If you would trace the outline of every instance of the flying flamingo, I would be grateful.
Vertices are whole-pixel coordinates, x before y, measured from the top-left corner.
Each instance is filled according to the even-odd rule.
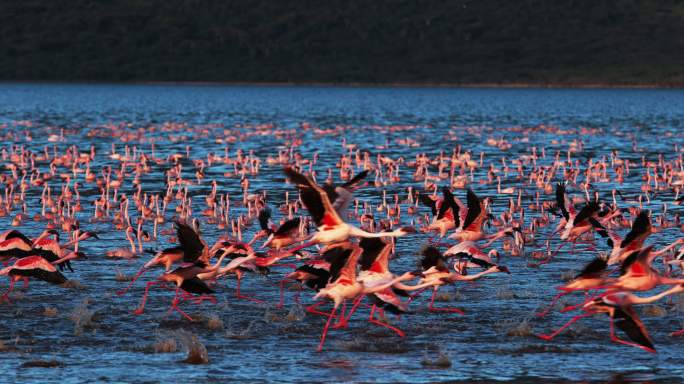
[[[307,260],[304,265],[300,266],[290,273],[286,275],[284,279],[280,281],[280,301],[276,308],[282,308],[284,304],[284,292],[285,284],[289,281],[296,281],[317,292],[319,291],[327,285],[330,279],[330,263],[322,258],[320,259],[315,259]]]
[[[497,250],[493,249],[486,254],[472,241],[464,241],[450,248],[444,252],[444,258],[455,258],[454,268],[457,272],[461,272],[465,268],[476,268],[481,267],[488,268],[494,265],[493,258],[499,259],[499,254]]]
[[[468,208],[466,216],[462,226],[456,229],[456,231],[447,238],[459,241],[477,241],[486,237],[484,233],[483,234],[482,226],[487,217],[487,212],[484,204],[471,189],[468,189],[467,194],[467,204]]]
[[[263,301],[241,294],[241,282],[245,272],[259,272],[265,274],[269,271],[268,267],[260,265],[258,261],[263,258],[258,256],[254,251],[251,246],[247,244],[225,242],[222,246],[228,245],[228,248],[219,248],[218,252],[226,252],[231,261],[224,267],[219,268],[216,272],[216,278],[230,274],[235,274],[237,279],[236,294],[236,298],[252,301],[256,303],[263,303]]]
[[[299,234],[301,219],[297,217],[287,221],[281,225],[274,231],[272,232],[262,246],[262,248],[269,247],[274,249],[278,252],[283,248],[300,241]]]
[[[463,314],[463,311],[457,308],[440,308],[434,307],[434,302],[437,292],[441,286],[459,281],[474,281],[486,275],[499,272],[510,273],[507,267],[493,264],[489,264],[487,269],[478,273],[470,275],[465,273],[466,269],[462,269],[464,273],[454,272],[449,272],[444,256],[435,247],[429,246],[422,250],[423,257],[420,263],[422,270],[421,278],[417,284],[413,286],[408,286],[400,283],[393,285],[398,289],[409,291],[418,290],[418,293],[413,295],[411,299],[415,298],[418,294],[428,288],[433,287],[433,292],[427,309],[431,312],[446,312]]]
[[[625,237],[621,239],[615,234],[611,232],[611,240],[609,244],[612,243],[612,250],[608,262],[608,266],[623,261],[625,256],[631,252],[642,248],[645,241],[652,231],[650,218],[648,211],[641,211],[634,220],[631,229]]]
[[[438,232],[440,237],[444,237],[449,230],[460,227],[461,221],[460,208],[449,188],[443,187],[442,191],[443,197],[441,200],[434,200],[426,195],[422,194],[418,195],[421,202],[431,208],[433,219],[431,223],[427,226],[425,230]]]
[[[36,255],[40,255],[50,262],[54,262],[65,256],[65,251],[69,246],[74,245],[75,247],[74,251],[78,253],[78,246],[79,242],[89,238],[99,238],[96,233],[87,231],[81,232],[78,227],[74,227],[74,239],[62,245],[59,242],[59,233],[53,230],[48,231],[47,236],[37,239],[33,245],[33,253]],[[70,261],[66,260],[65,262],[59,264],[60,271],[64,269],[62,266],[64,266],[73,272]],[[54,238],[50,238],[50,235],[54,235]]]
[[[319,352],[322,350],[328,330],[332,320],[335,316],[337,309],[343,301],[355,298],[362,293],[363,288],[362,284],[356,280],[356,271],[358,259],[362,252],[361,248],[349,242],[335,244],[330,247],[339,251],[334,254],[335,258],[330,261],[330,282],[323,288],[318,291],[314,297],[314,302],[322,297],[333,301],[333,309],[327,314],[328,318],[321,335],[321,340],[318,347]]]
[[[360,260],[360,272],[357,278],[363,285],[363,293],[372,300],[372,306],[369,318],[370,323],[382,326],[394,331],[401,337],[405,336],[404,332],[397,328],[383,322],[376,320],[374,316],[376,309],[384,316],[384,310],[397,314],[408,312],[408,302],[402,302],[398,295],[408,296],[407,292],[391,287],[396,283],[402,281],[405,277],[398,277],[389,271],[389,259],[392,249],[392,244],[386,242],[380,238],[365,238],[360,241],[359,245],[363,250]],[[353,308],[345,319],[343,318],[341,325],[345,325],[353,313]],[[415,276],[411,273],[403,275],[408,279]],[[356,299],[361,300],[363,295]],[[380,289],[377,287],[385,287]]]
[[[220,245],[218,242],[214,247],[208,249],[206,243],[201,238],[195,229],[184,223],[177,221],[175,222],[176,234],[180,245],[175,247],[165,249],[155,254],[153,258],[143,265],[126,288],[116,293],[120,296],[125,294],[140,276],[147,270],[156,265],[163,265],[168,273],[173,264],[182,261],[190,263],[194,263],[200,261],[207,264],[212,254]]]
[[[205,300],[215,301],[211,294],[215,293],[197,276],[203,274],[212,277],[215,272],[218,271],[223,260],[227,254],[226,249],[214,265],[207,267],[201,260],[197,259],[194,263],[176,268],[172,271],[163,273],[156,281],[152,281],[147,283],[140,305],[136,309],[133,313],[140,316],[144,311],[145,306],[150,288],[155,285],[164,285],[168,282],[174,283],[177,288],[170,310],[176,310],[183,316],[193,322],[193,319],[178,307],[181,300],[187,300],[190,296],[180,295],[181,290],[190,295],[194,294],[201,295],[194,299],[196,303]]]
[[[327,315],[328,319],[322,333],[318,351],[322,350],[328,330],[338,308],[343,301],[349,300],[357,298],[364,293],[364,288],[362,282],[358,281],[356,275],[356,271],[358,260],[363,250],[357,245],[347,242],[332,245],[328,248],[335,248],[341,251],[336,253],[331,261],[330,273],[331,275],[330,282],[313,297],[314,301],[325,298],[333,301],[333,308]],[[413,278],[413,274],[407,273],[393,280],[366,290],[368,293],[375,292],[379,292],[390,286],[395,284],[402,280]],[[353,313],[360,300],[356,300],[354,306],[349,313]],[[340,320],[344,319],[344,313],[340,313]]]
[[[620,268],[620,276],[615,280],[611,280],[606,292],[598,296],[598,298],[617,292],[624,291],[648,291],[660,285],[675,285],[684,284],[684,279],[676,279],[661,275],[657,270],[652,267],[652,261],[660,254],[652,251],[652,246],[640,250],[632,251],[624,260]],[[577,308],[589,301],[588,299],[583,304],[567,307],[562,310],[564,312]]]
[[[344,222],[333,207],[326,192],[308,177],[301,174],[289,167],[285,167],[284,171],[288,178],[293,182],[297,184],[303,202],[313,219],[318,228],[317,232],[309,238],[307,242],[294,248],[290,249],[290,253],[316,244],[328,244],[345,241],[351,237],[363,237],[367,238],[388,237],[400,237],[416,231],[413,228],[407,227],[400,228],[394,231],[374,233],[368,232]]]
[[[552,300],[547,309],[537,315],[541,317],[545,316],[560,298],[572,292],[595,290],[608,288],[615,280],[607,277],[608,273],[606,270],[607,264],[606,258],[597,257],[585,266],[582,271],[569,282],[562,286],[555,288],[561,291]]]
[[[34,244],[51,235],[55,235],[58,236],[58,231],[51,229],[49,229],[42,232],[36,239],[32,240],[30,239],[20,232],[16,230],[7,231],[2,234],[0,242],[0,259],[7,260],[14,258],[20,258],[34,254]]]
[[[614,292],[604,296],[596,298],[582,306],[584,314],[575,316],[562,326],[550,334],[542,334],[537,336],[545,340],[551,340],[572,324],[580,319],[602,313],[607,313],[611,320],[610,331],[611,340],[615,342],[640,348],[645,351],[655,353],[655,348],[647,331],[633,307],[635,305],[652,303],[664,297],[672,294],[684,292],[684,284],[679,284],[671,288],[658,294],[648,297],[640,297],[628,292]],[[615,334],[614,329],[614,325],[623,330],[632,341],[631,343],[618,338]]]
[[[653,260],[661,254],[652,250],[652,246],[648,247],[640,250],[634,251],[625,258],[620,268],[620,277],[610,286],[610,290],[646,291],[650,290],[659,285],[667,285],[684,284],[684,279],[675,279],[661,275],[657,270],[652,267]]]
[[[13,265],[3,268],[0,272],[0,276],[10,276],[10,285],[8,291],[2,296],[4,300],[9,301],[9,294],[13,290],[15,282],[23,279],[25,286],[27,286],[29,277],[35,278],[49,283],[58,285],[66,282],[67,280],[54,266],[68,261],[87,257],[81,252],[72,252],[57,260],[51,262],[42,257],[37,255],[33,256],[29,256],[16,260]]]

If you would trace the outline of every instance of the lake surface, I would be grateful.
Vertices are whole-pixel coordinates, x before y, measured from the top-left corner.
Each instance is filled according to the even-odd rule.
[[[521,380],[542,382],[592,380],[620,380],[678,382],[684,377],[682,340],[668,335],[684,325],[678,298],[657,303],[667,314],[641,313],[658,351],[657,355],[610,342],[607,316],[582,319],[571,331],[550,343],[537,339],[532,333],[548,332],[570,317],[556,312],[541,320],[532,315],[551,298],[564,273],[578,270],[595,255],[581,246],[572,254],[567,246],[552,263],[537,268],[528,266],[531,252],[546,249],[545,242],[556,222],[539,230],[536,244],[526,246],[527,257],[512,257],[504,252],[501,263],[509,267],[511,275],[493,275],[474,283],[462,283],[441,290],[447,294],[439,304],[461,307],[466,315],[429,313],[426,309],[428,295],[411,304],[411,313],[390,321],[407,333],[404,339],[366,322],[367,309],[354,316],[348,330],[331,330],[323,353],[315,352],[324,319],[302,313],[289,292],[285,309],[274,309],[282,269],[274,269],[268,277],[248,276],[243,282],[243,292],[267,301],[269,306],[234,299],[235,278],[221,279],[217,291],[218,304],[185,305],[185,309],[198,320],[192,324],[175,313],[165,317],[173,292],[153,290],[144,315],[132,315],[145,286],[141,281],[122,299],[113,294],[127,283],[117,280],[117,272],[132,276],[148,256],[132,261],[105,258],[106,250],[128,246],[123,231],[113,229],[111,222],[91,221],[97,188],[84,182],[81,192],[83,210],[78,215],[82,228],[97,231],[101,239],[81,244],[90,259],[74,262],[75,272],[64,274],[82,285],[76,288],[53,287],[37,280],[12,295],[12,304],[0,304],[1,382],[158,382],[181,381],[220,382],[231,380],[254,382],[406,382]],[[417,153],[448,154],[458,145],[478,158],[485,151],[485,165],[501,166],[500,157],[514,159],[544,148],[547,156],[538,162],[550,165],[558,152],[562,161],[573,142],[582,140],[583,150],[571,154],[576,160],[597,159],[617,150],[621,159],[659,161],[676,159],[684,144],[684,90],[370,88],[155,85],[118,85],[0,84],[0,121],[5,148],[14,143],[40,153],[47,144],[63,153],[70,144],[85,152],[96,146],[96,166],[121,164],[107,155],[114,143],[121,154],[126,143],[150,154],[153,141],[159,158],[191,149],[191,158],[206,158],[208,153],[251,151],[262,160],[283,148],[288,136],[299,135],[303,143],[296,149],[308,158],[318,151],[318,171],[324,174],[346,151],[340,140],[376,154],[412,160]],[[240,199],[240,179],[223,177],[232,167],[219,164],[206,169],[204,182],[190,187],[196,217],[200,217],[214,178],[220,191]],[[283,216],[275,208],[283,203],[285,190],[296,196],[295,187],[285,184],[280,165],[264,164],[259,175],[250,178],[252,192],[266,190],[277,221]],[[416,234],[397,240],[397,256],[391,263],[394,272],[414,269],[425,234]],[[638,195],[644,170],[640,168],[628,175],[622,185],[599,181],[592,186],[609,202],[614,187],[631,197]],[[32,237],[41,232],[46,223],[30,219],[40,211],[41,188],[32,187],[26,193],[28,217],[18,228]],[[478,184],[486,177],[487,167],[475,169],[473,188],[480,196],[494,196],[493,213],[498,216],[515,195],[497,196],[496,184]],[[183,341],[193,335],[208,348],[209,364],[186,365]],[[669,203],[668,217],[679,213],[672,191],[663,191],[643,206],[659,217],[663,203]],[[423,185],[412,180],[413,168],[401,167],[401,181],[386,187],[389,196],[406,197],[406,187]],[[143,190],[158,193],[163,189],[165,166],[153,165],[153,171],[142,176]],[[517,181],[515,169],[502,179],[502,187],[523,188],[526,204],[531,204],[537,187]],[[682,236],[678,226],[654,233],[648,241],[660,247]],[[370,185],[356,192],[358,198],[376,205],[382,200],[381,190]],[[205,223],[202,235],[212,244],[224,231]],[[177,352],[160,353],[159,343],[172,338],[178,342]],[[59,367],[21,367],[32,360],[58,361]],[[166,235],[146,244],[146,248],[160,249],[170,246]],[[130,135],[113,137],[107,127],[120,126]],[[7,229],[20,206],[11,215],[0,218],[0,228]],[[129,175],[121,190],[130,196],[135,190]],[[487,140],[503,140],[511,146],[504,151]],[[567,190],[579,198],[585,192],[571,184]],[[141,278],[148,282],[162,271],[154,270]],[[185,178],[194,179],[192,164],[187,165]],[[313,294],[305,291],[301,297],[308,304]],[[421,146],[402,145],[407,137]],[[608,251],[603,241],[597,240],[598,250]],[[240,137],[236,142],[224,143],[227,136]],[[250,239],[257,225],[249,228],[245,237]],[[238,215],[244,208],[236,206],[230,214]],[[321,130],[301,128],[304,122]],[[530,211],[526,224],[539,213]],[[464,189],[454,193],[465,201]],[[622,208],[638,204],[620,201]],[[171,208],[164,228],[170,228]],[[58,190],[58,180],[49,181]]]

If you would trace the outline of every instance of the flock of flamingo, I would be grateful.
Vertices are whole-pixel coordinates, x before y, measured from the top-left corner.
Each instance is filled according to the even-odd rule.
[[[460,308],[438,306],[434,301],[443,287],[511,271],[500,262],[507,257],[528,257],[532,268],[550,268],[561,252],[585,267],[572,279],[557,287],[559,293],[538,316],[551,314],[560,298],[577,292],[585,294],[576,304],[563,306],[561,313],[580,311],[560,328],[539,338],[549,341],[582,318],[606,313],[610,321],[610,340],[655,353],[655,345],[634,307],[683,292],[684,237],[658,250],[646,243],[650,234],[680,226],[678,215],[668,215],[668,206],[684,201],[679,195],[684,179],[684,163],[681,157],[673,160],[623,159],[616,150],[608,157],[581,160],[570,156],[582,148],[552,155],[536,148],[512,158],[492,158],[486,154],[446,148],[434,156],[423,152],[410,159],[390,157],[378,147],[375,155],[343,140],[341,154],[336,162],[324,165],[316,152],[308,157],[297,150],[301,140],[293,139],[264,161],[253,152],[193,157],[190,146],[183,152],[158,157],[153,143],[150,152],[127,144],[123,152],[98,153],[94,145],[86,152],[73,145],[59,151],[56,144],[35,152],[16,144],[1,150],[7,173],[0,175],[6,193],[0,196],[0,215],[10,217],[13,228],[0,234],[0,258],[5,265],[0,274],[9,278],[9,288],[2,298],[10,306],[15,283],[34,279],[57,285],[65,283],[76,262],[88,262],[82,243],[99,235],[80,228],[85,215],[90,222],[106,222],[124,235],[131,246],[89,257],[144,258],[138,273],[116,294],[124,297],[147,271],[158,269],[156,277],[147,281],[134,316],[143,314],[151,289],[172,290],[169,309],[192,321],[182,305],[215,303],[219,280],[235,275],[235,298],[266,305],[262,300],[241,291],[241,280],[254,274],[280,275],[277,308],[290,299],[303,305],[302,290],[311,291],[305,311],[325,321],[317,350],[322,350],[329,330],[345,328],[359,310],[368,310],[368,322],[405,337],[388,314],[410,318],[410,307],[425,290],[432,293],[426,308],[437,316],[459,316]],[[283,199],[274,191],[253,191],[250,184],[264,167],[281,169]],[[229,168],[223,176],[240,184],[242,191],[239,200],[219,191],[216,180],[206,181],[206,172],[218,164]],[[398,242],[412,242],[416,267],[398,273],[392,266]],[[143,176],[163,168],[165,184],[161,191],[144,190]],[[630,173],[642,178],[641,190],[627,197],[618,187]],[[20,231],[25,220],[43,223],[45,230],[33,239]],[[147,242],[156,242],[164,234],[177,246],[158,251],[143,245]],[[225,233],[212,243],[203,238],[199,222]],[[361,188],[379,197],[377,207],[353,196]],[[659,215],[643,208],[643,203],[661,197],[663,210]],[[96,198],[82,205],[80,188],[97,189]],[[201,196],[191,194],[188,187],[211,184],[211,193]],[[507,209],[495,214],[492,208],[494,199],[508,200]],[[484,197],[478,189],[495,184],[497,195]],[[413,182],[405,191],[391,188],[403,178]],[[104,156],[119,166],[103,165],[96,169],[96,158]],[[204,199],[202,214],[195,216],[193,200]],[[42,206],[31,208],[27,194],[32,191]],[[613,183],[617,188],[600,192],[595,185]],[[513,176],[517,184],[503,188],[500,181]],[[648,297],[635,294],[665,287]],[[505,141],[488,143],[505,151]],[[552,234],[545,239],[540,232],[546,227]],[[486,177],[473,177],[478,168]]]

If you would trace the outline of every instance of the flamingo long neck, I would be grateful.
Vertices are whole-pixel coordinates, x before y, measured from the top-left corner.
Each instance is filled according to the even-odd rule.
[[[353,236],[368,238],[393,237],[399,237],[405,234],[402,230],[397,230],[389,232],[380,232],[374,233],[368,232],[356,227],[350,225],[351,228],[349,233]]]
[[[657,251],[652,252],[651,256],[656,257],[661,255],[672,249],[678,245],[678,244],[676,241]]]
[[[457,276],[457,280],[462,281],[470,281],[478,279],[483,276],[484,276],[488,274],[499,272],[498,271],[497,267],[492,267],[484,271],[471,275],[459,275]]]
[[[668,285],[677,285],[684,284],[684,279],[678,279],[661,276],[659,279],[659,284]]]
[[[231,271],[248,262],[252,261],[256,259],[256,254],[252,253],[248,255],[243,257],[239,257],[234,259],[228,264],[224,267],[219,269],[219,274],[223,274]]]
[[[394,283],[393,286],[398,289],[400,289],[406,291],[414,291],[419,290],[433,286],[440,285],[440,280],[436,280],[432,281],[429,281],[422,283],[414,285],[406,285],[400,282]]]
[[[38,242],[42,240],[50,234],[46,231],[43,231],[34,241],[33,239],[32,245],[34,245],[38,243]]]
[[[678,285],[669,289],[658,294],[646,297],[641,297],[634,295],[631,299],[632,304],[647,304],[655,302],[669,295],[676,293],[681,292],[681,289]]]
[[[131,247],[131,251],[132,253],[136,253],[136,250],[135,243],[131,235],[130,236],[130,232],[128,232],[127,231],[126,236],[129,242]]]
[[[75,252],[72,252],[61,258],[51,263],[53,265],[57,265],[73,259],[77,258],[77,256]]]
[[[223,253],[220,257],[213,265],[208,268],[209,271],[216,271],[219,269],[222,262],[225,257],[226,257],[227,253],[228,252],[223,252]]]

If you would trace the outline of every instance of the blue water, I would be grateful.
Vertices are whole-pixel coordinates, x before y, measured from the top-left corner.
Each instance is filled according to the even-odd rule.
[[[97,188],[80,180],[83,209],[78,215],[82,227],[97,231],[102,239],[81,244],[90,259],[74,263],[76,271],[65,275],[86,287],[68,289],[37,282],[11,296],[13,303],[0,305],[0,328],[2,381],[70,382],[157,382],[179,380],[269,382],[415,382],[492,380],[563,381],[626,379],[674,382],[683,380],[680,340],[667,335],[683,326],[677,298],[657,304],[667,312],[664,316],[642,315],[659,352],[653,355],[609,341],[607,317],[584,319],[572,331],[550,343],[537,339],[531,332],[547,332],[569,317],[557,313],[540,320],[531,315],[552,296],[564,272],[579,270],[595,253],[581,250],[573,254],[566,248],[553,262],[536,269],[528,266],[530,253],[541,249],[556,222],[539,230],[537,244],[527,246],[527,257],[509,257],[505,252],[502,261],[513,272],[443,289],[452,305],[464,309],[464,316],[426,312],[426,297],[412,304],[412,313],[391,322],[406,332],[405,340],[366,322],[367,309],[356,315],[348,330],[332,330],[323,353],[315,352],[324,319],[311,316],[301,317],[289,294],[285,310],[233,299],[234,278],[221,280],[217,295],[219,302],[186,308],[198,321],[192,324],[174,313],[164,318],[173,293],[161,290],[152,292],[145,315],[132,315],[145,285],[141,282],[123,299],[113,294],[126,283],[115,280],[118,271],[131,276],[143,262],[107,259],[104,252],[127,245],[124,235],[108,222],[91,221]],[[458,145],[478,159],[484,150],[486,167],[475,170],[473,187],[479,195],[495,197],[493,211],[496,216],[506,209],[510,196],[496,196],[496,184],[480,184],[490,163],[500,167],[502,155],[509,161],[544,147],[547,156],[538,162],[551,165],[557,152],[563,160],[572,142],[582,140],[585,150],[571,154],[575,160],[597,159],[613,151],[640,164],[643,155],[651,161],[676,159],[684,143],[684,90],[378,88],[145,85],[0,84],[0,121],[5,149],[14,143],[41,154],[46,144],[62,152],[71,144],[83,152],[94,145],[98,153],[93,167],[97,174],[103,165],[121,166],[107,156],[113,142],[120,153],[126,144],[150,154],[153,141],[157,157],[182,152],[190,145],[192,158],[205,158],[209,152],[223,155],[227,145],[218,141],[232,135],[239,139],[227,146],[232,157],[237,149],[251,150],[262,160],[282,149],[292,133],[303,138],[298,150],[306,159],[319,152],[318,171],[323,174],[345,152],[341,140],[373,153],[410,160],[418,153],[449,153]],[[189,188],[199,218],[214,178],[220,191],[240,200],[239,179],[223,177],[233,167],[219,164],[205,170],[205,181]],[[259,175],[251,177],[251,193],[266,189],[277,220],[286,189],[295,197],[294,187],[284,184],[280,166],[264,164]],[[393,272],[414,269],[418,251],[428,236],[419,233],[399,240]],[[242,290],[272,304],[277,300],[279,271],[275,269],[269,277],[247,276]],[[179,331],[195,335],[207,347],[209,364],[187,365]],[[27,189],[28,218],[17,228],[34,237],[46,224],[31,218],[40,211],[41,187]],[[608,201],[613,187],[632,197],[638,195],[643,168],[636,168],[621,185],[597,182],[593,186]],[[154,165],[151,173],[142,176],[143,190],[156,193],[162,190],[166,165]],[[413,169],[403,166],[399,183],[385,187],[389,196],[399,193],[403,201],[408,186],[421,187],[411,177]],[[501,185],[523,188],[526,204],[531,204],[537,187],[523,184],[512,170]],[[664,202],[672,202],[674,191],[664,190],[645,205],[658,218]],[[649,241],[660,246],[682,235],[676,226],[653,234]],[[361,200],[377,205],[382,199],[381,189],[368,186],[356,193]],[[170,339],[179,340],[176,353],[154,353],[154,343]],[[223,231],[210,224],[203,224],[203,235],[211,244]],[[20,365],[34,360],[59,361],[55,368],[27,368]],[[512,147],[504,151],[487,144],[487,139],[505,139]],[[147,244],[147,248],[164,248],[170,243],[165,235]],[[448,368],[424,364],[440,355],[452,364]],[[10,215],[0,218],[0,228],[8,228],[20,205]],[[220,329],[209,329],[207,319],[212,316],[224,322]],[[336,133],[323,135],[313,129],[302,130],[302,122]],[[121,192],[133,195],[132,176],[128,176]],[[403,146],[396,141],[410,136],[420,147]],[[188,163],[184,177],[194,179],[194,168]],[[576,197],[584,194],[577,184],[568,188]],[[48,136],[64,134],[64,141],[48,142]],[[164,228],[168,228],[175,203],[171,205]],[[142,278],[147,282],[161,271],[157,269]],[[540,213],[528,210],[526,224]],[[49,182],[55,192],[60,184],[56,178]],[[245,210],[235,206],[230,213],[235,216]],[[607,251],[604,242],[597,239],[599,250]],[[183,124],[169,131],[167,123]],[[131,135],[120,137],[111,133],[123,131]],[[623,209],[638,203],[620,202]],[[406,213],[402,218],[407,225],[412,217]],[[306,291],[302,296],[307,303],[312,295]],[[671,205],[668,217],[679,212]],[[465,192],[457,189],[456,195],[464,199]],[[244,235],[250,239],[255,225]],[[46,307],[57,313],[46,316]],[[22,132],[30,131],[30,142]]]

